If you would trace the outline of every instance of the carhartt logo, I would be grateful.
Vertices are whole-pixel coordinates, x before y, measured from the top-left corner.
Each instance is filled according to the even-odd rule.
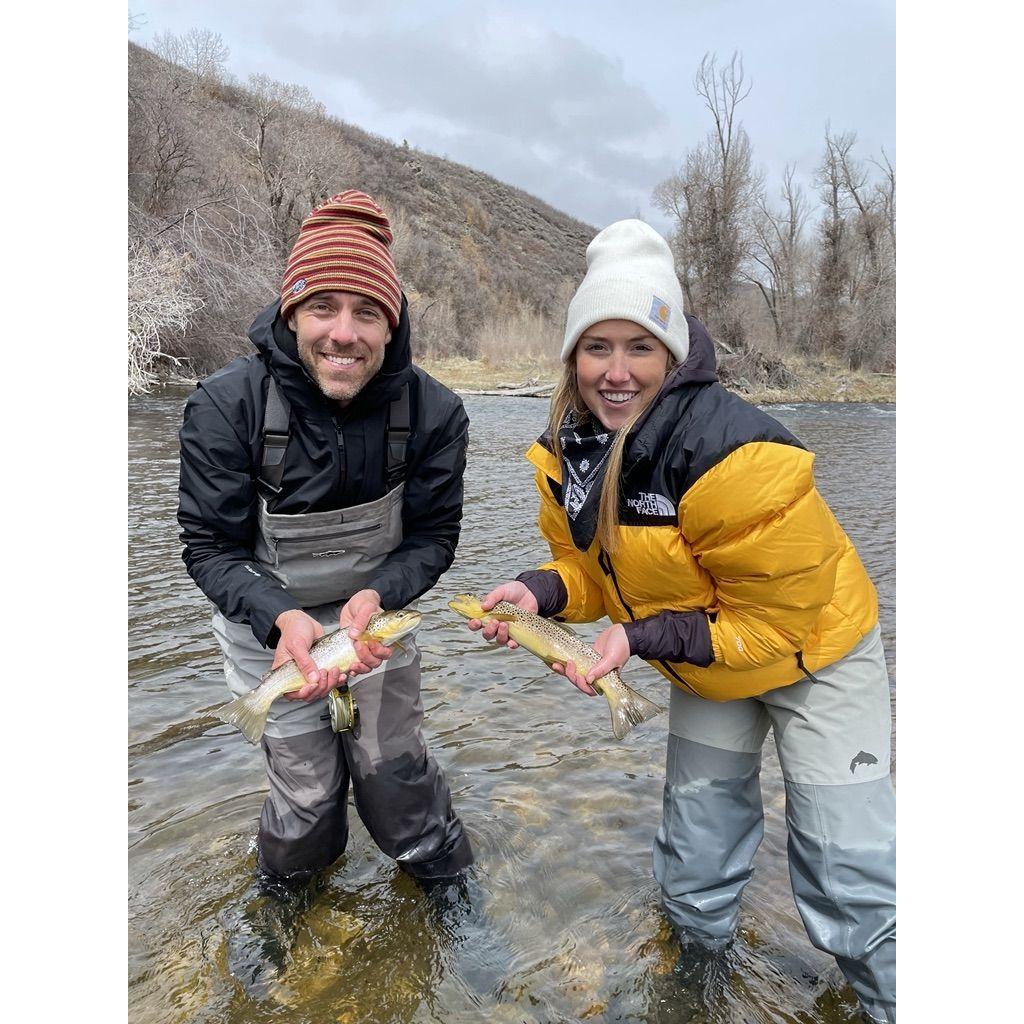
[[[299,294],[305,288],[307,283],[306,279],[300,279],[292,286],[292,294],[295,295]]]
[[[874,755],[864,751],[860,751],[852,760],[850,766],[851,774],[855,774],[855,770],[858,765],[866,765],[877,764],[878,760]]]
[[[636,498],[626,498],[626,503],[638,513],[643,515],[660,516],[675,516],[675,510],[670,500],[662,494],[640,492]]]
[[[670,306],[662,299],[656,296],[652,296],[652,304],[649,318],[655,323],[663,329],[668,329],[670,317]]]

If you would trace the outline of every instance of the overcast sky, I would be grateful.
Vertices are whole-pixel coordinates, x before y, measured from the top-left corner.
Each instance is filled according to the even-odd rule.
[[[795,163],[799,179],[807,185],[820,155],[826,122],[836,131],[856,131],[862,158],[885,151],[895,163],[895,0],[614,0],[522,0],[510,3],[378,0],[134,0],[129,9],[139,23],[129,38],[148,47],[159,32],[206,28],[218,32],[231,51],[227,69],[243,82],[252,72],[307,86],[332,114],[372,132],[477,168],[535,195],[596,227],[638,213],[664,232],[668,222],[651,204],[651,193],[710,128],[709,116],[693,89],[693,77],[706,51],[725,62],[738,50],[753,90],[738,110],[769,183],[776,186],[787,163]]]

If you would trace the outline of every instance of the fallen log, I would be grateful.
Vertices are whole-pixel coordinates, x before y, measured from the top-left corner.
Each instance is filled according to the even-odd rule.
[[[502,396],[513,397],[550,397],[554,389],[555,384],[547,384],[538,386],[522,388],[486,389],[470,389],[456,388],[452,389],[458,394],[465,395]]]

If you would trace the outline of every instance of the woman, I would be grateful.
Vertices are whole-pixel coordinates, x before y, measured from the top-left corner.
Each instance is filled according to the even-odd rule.
[[[600,231],[587,249],[587,273],[570,303],[562,352],[563,376],[552,402],[549,429],[528,452],[541,498],[539,524],[554,559],[493,589],[483,602],[486,609],[501,599],[567,622],[613,621],[594,643],[602,660],[585,676],[571,663],[553,666],[583,692],[594,695],[593,681],[636,654],[672,681],[663,819],[654,843],[654,867],[667,913],[687,949],[722,950],[731,940],[763,825],[759,775],[761,745],[772,726],[786,785],[790,875],[797,906],[813,945],[834,954],[870,1020],[895,1020],[895,810],[889,770],[890,705],[875,591],[854,548],[814,486],[813,455],[782,425],[717,384],[712,343],[700,323],[686,315],[670,249],[653,228],[629,219]],[[489,623],[483,636],[512,646],[505,624]]]

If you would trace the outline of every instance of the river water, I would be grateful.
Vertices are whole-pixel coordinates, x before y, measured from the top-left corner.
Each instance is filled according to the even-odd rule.
[[[762,777],[767,829],[747,891],[729,984],[704,1008],[675,979],[676,954],[651,872],[651,844],[660,816],[668,715],[636,728],[620,743],[611,736],[605,700],[585,697],[526,652],[489,647],[446,608],[454,593],[480,591],[548,558],[534,526],[537,502],[525,450],[543,428],[546,401],[467,396],[471,433],[462,539],[454,566],[421,602],[425,730],[433,753],[445,769],[476,854],[468,904],[441,911],[373,845],[352,806],[350,847],[324,878],[322,890],[298,929],[290,967],[265,1001],[252,1001],[226,971],[226,935],[218,916],[238,902],[253,877],[255,828],[266,787],[260,752],[211,714],[228,697],[204,599],[183,570],[176,526],[177,433],[186,392],[169,391],[130,402],[129,431],[129,844],[129,1019],[135,1024],[202,1022],[628,1022],[833,1022],[857,1020],[855,1001],[832,960],[810,947],[793,904],[785,859],[784,791],[773,745],[766,742]],[[895,407],[803,404],[769,409],[816,453],[818,485],[860,553],[880,593],[881,621],[891,679],[895,678]],[[666,704],[668,683],[646,665],[630,663],[626,674],[634,687]],[[601,625],[579,627],[591,639]]]

